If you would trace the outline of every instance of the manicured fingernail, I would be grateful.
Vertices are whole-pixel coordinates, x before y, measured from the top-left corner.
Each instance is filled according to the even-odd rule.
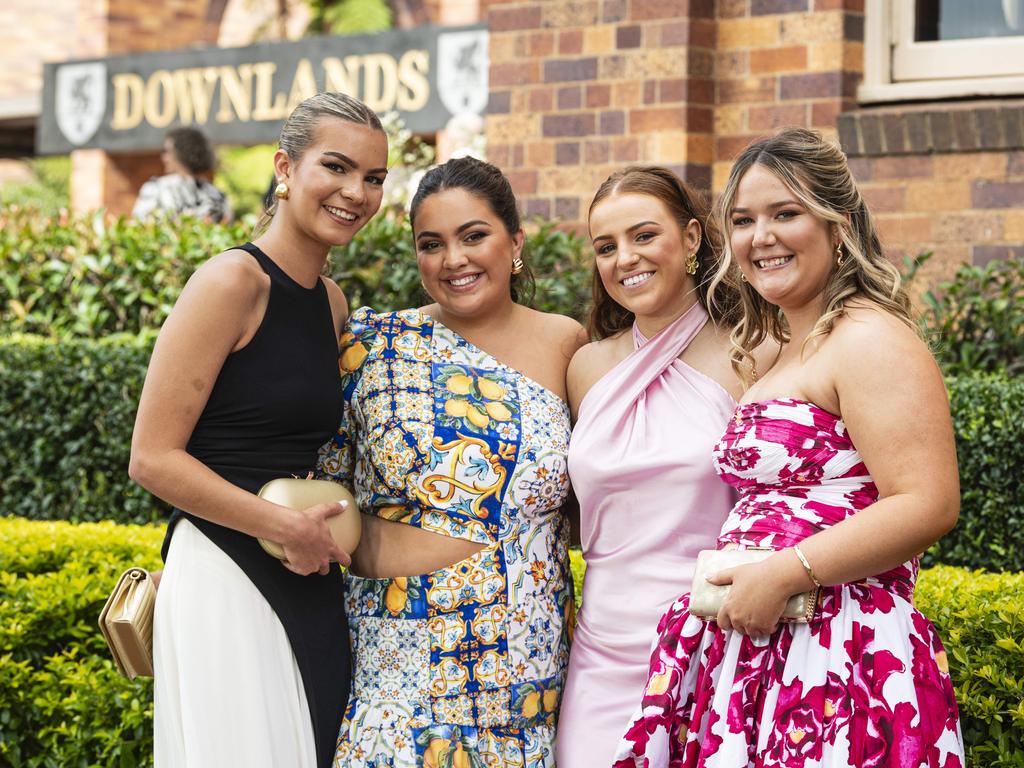
[[[345,499],[341,501],[337,502],[338,506],[344,509],[348,507],[348,503]]]
[[[714,573],[709,573],[705,575],[705,579],[710,582],[717,575]]]

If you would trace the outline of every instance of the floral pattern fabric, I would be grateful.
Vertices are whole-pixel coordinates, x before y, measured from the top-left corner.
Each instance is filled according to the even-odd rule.
[[[363,512],[484,545],[468,559],[426,575],[380,579],[346,576],[346,603],[355,661],[352,695],[339,738],[335,764],[348,767],[419,766],[426,768],[482,768],[486,766],[553,766],[554,725],[565,674],[573,597],[567,550],[568,527],[560,510],[568,491],[566,459],[571,422],[563,399],[497,360],[416,309],[379,315],[365,308],[353,313],[341,350],[345,411],[337,436],[320,451],[319,474],[350,485]]]
[[[944,649],[933,625],[913,607],[913,592],[919,565],[915,559],[883,574],[856,582],[824,588],[815,617],[807,624],[784,624],[769,638],[749,638],[689,615],[687,595],[683,595],[661,619],[641,704],[618,749],[614,765],[683,768],[922,768],[964,768],[964,758],[956,703]],[[879,493],[839,418],[806,401],[781,399],[740,405],[713,455],[720,476],[742,494],[722,529],[717,547],[788,547],[876,502]]]

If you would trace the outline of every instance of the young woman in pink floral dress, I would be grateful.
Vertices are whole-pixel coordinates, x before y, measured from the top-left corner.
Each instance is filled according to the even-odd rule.
[[[964,760],[957,710],[943,646],[933,626],[912,604],[919,554],[955,525],[960,498],[950,412],[940,373],[915,328],[899,276],[883,255],[874,224],[841,152],[812,130],[790,129],[749,146],[736,163],[718,205],[726,237],[725,258],[717,279],[737,285],[743,297],[744,317],[733,333],[735,367],[751,384],[713,455],[719,475],[741,495],[722,529],[717,547],[767,547],[777,552],[761,562],[720,571],[709,580],[732,586],[716,621],[704,621],[689,614],[689,595],[683,595],[661,620],[642,703],[617,752],[615,766],[843,768],[963,768]],[[810,623],[779,623],[787,597],[821,583],[821,598]],[[750,351],[767,338],[782,345],[778,360],[758,377]]]

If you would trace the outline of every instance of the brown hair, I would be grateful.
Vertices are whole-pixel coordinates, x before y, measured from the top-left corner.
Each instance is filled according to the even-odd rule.
[[[719,266],[719,232],[709,214],[709,205],[705,195],[696,192],[671,171],[661,166],[630,166],[609,176],[598,189],[588,211],[588,218],[598,204],[615,194],[640,194],[649,196],[663,203],[683,232],[691,219],[697,220],[701,228],[701,240],[697,253],[697,273],[693,275],[699,301],[708,312],[715,323],[729,325],[738,317],[738,297],[734,289],[724,284],[712,289],[710,284]],[[613,300],[605,289],[595,262],[592,278],[593,305],[588,322],[588,330],[592,338],[603,339],[630,327],[635,319],[634,314]]]
[[[752,166],[760,165],[778,178],[797,198],[810,214],[830,224],[839,236],[845,255],[842,265],[835,265],[824,287],[825,310],[803,344],[829,333],[837,319],[844,314],[846,302],[855,297],[864,297],[917,331],[912,315],[909,296],[902,287],[900,274],[884,255],[874,222],[851,173],[845,156],[839,148],[826,140],[818,132],[803,128],[788,128],[771,137],[754,142],[746,148],[736,161],[717,205],[717,215],[724,237],[723,259],[711,287],[729,286],[739,293],[741,305],[738,321],[732,333],[733,367],[748,384],[753,378],[753,350],[768,337],[781,344],[789,341],[789,329],[781,312],[742,280],[731,249],[732,210],[740,181]]]

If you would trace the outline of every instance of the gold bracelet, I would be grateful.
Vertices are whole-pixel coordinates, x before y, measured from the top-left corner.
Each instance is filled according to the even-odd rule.
[[[813,583],[815,587],[820,588],[822,585],[814,573],[808,560],[799,547],[799,545],[793,545],[792,549],[800,561],[807,575]]]

